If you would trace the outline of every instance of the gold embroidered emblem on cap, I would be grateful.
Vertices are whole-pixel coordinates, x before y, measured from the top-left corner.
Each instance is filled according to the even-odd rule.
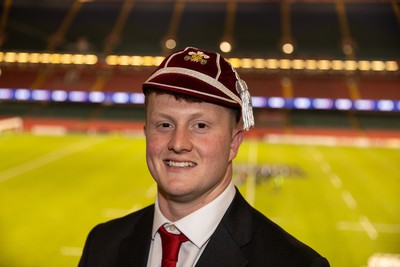
[[[201,51],[197,51],[197,52],[190,51],[184,58],[185,60],[189,61],[189,60],[193,62],[199,62],[203,65],[207,63],[207,61],[206,59],[210,58],[209,56],[205,54]]]

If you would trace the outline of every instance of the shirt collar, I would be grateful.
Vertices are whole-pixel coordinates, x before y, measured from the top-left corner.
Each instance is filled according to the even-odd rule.
[[[153,240],[159,228],[166,223],[169,224],[173,224],[183,233],[188,237],[193,244],[200,248],[205,244],[214,232],[233,199],[236,191],[232,181],[225,190],[214,200],[198,210],[175,222],[168,221],[159,209],[158,198],[156,198],[152,234]]]

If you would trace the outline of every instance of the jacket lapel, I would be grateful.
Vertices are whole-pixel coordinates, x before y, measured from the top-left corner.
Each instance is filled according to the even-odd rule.
[[[220,267],[224,266],[235,267],[242,267],[247,265],[248,259],[242,254],[241,247],[250,242],[252,234],[251,231],[252,219],[251,208],[241,195],[237,189],[236,194],[234,199],[210,240],[195,267]]]
[[[145,213],[143,217],[138,220],[133,226],[134,227],[132,232],[129,236],[122,240],[119,251],[118,258],[117,267],[125,267],[130,266],[145,267],[147,264],[148,256],[152,238],[151,239],[152,223],[153,219],[154,207]]]
[[[248,260],[242,253],[241,248],[251,240],[251,229],[252,221],[251,208],[241,195],[237,189],[235,197],[217,228],[207,245],[195,267],[221,267],[225,266],[234,267],[242,267],[247,265]],[[118,256],[117,267],[125,267],[129,266],[142,267],[146,267],[151,241],[151,234],[154,209],[154,205],[139,219],[133,223],[132,233],[127,236],[121,243]]]
[[[240,249],[229,234],[224,227],[220,227],[213,235],[210,240],[208,244],[196,265],[196,267],[224,267],[222,266],[231,267],[241,267],[246,266],[248,261],[241,253]]]

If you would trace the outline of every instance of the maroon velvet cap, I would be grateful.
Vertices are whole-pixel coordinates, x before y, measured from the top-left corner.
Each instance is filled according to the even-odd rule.
[[[241,101],[240,96],[236,89],[235,84],[237,79],[232,67],[220,54],[189,47],[183,50],[180,50],[168,56],[148,79],[143,85],[143,88],[154,88],[186,94],[194,96],[209,102],[235,107],[241,107]]]
[[[143,90],[147,88],[153,88],[161,90],[176,92],[193,96],[208,102],[241,109],[242,114],[246,114],[251,113],[245,121],[250,123],[243,126],[246,130],[254,125],[254,121],[252,114],[251,99],[244,81],[240,79],[238,74],[234,68],[220,54],[191,47],[187,47],[172,54],[166,57],[160,65],[142,85]]]

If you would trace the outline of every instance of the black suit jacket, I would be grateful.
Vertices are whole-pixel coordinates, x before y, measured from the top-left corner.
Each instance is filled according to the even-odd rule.
[[[310,267],[329,266],[329,262],[312,249],[293,237],[248,204],[236,189],[236,195],[219,225],[211,237],[195,267],[269,267],[299,267],[306,266]],[[111,267],[115,266],[122,267],[146,267],[151,241],[151,234],[154,209],[154,204],[141,210],[121,218],[96,226],[90,233],[87,239],[79,267]]]

